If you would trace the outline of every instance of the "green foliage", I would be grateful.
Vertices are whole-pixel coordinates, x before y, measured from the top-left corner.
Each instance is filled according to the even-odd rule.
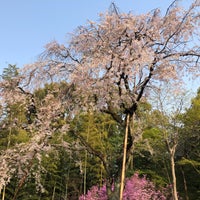
[[[20,129],[18,130],[16,135],[12,135],[11,139],[12,139],[14,143],[24,143],[28,141],[29,139],[29,137],[28,132],[23,129]]]
[[[119,168],[118,166],[119,164],[117,161],[120,154],[121,154],[122,148],[121,143],[122,145],[123,138],[122,134],[121,129],[118,125],[109,115],[100,113],[83,113],[77,117],[76,116],[71,125],[72,132],[76,138],[82,142],[87,150],[91,148],[95,150],[96,153],[101,155],[106,160],[108,167],[109,165],[111,170],[112,171],[108,172],[114,175]],[[96,177],[87,181],[92,183],[94,182],[98,183],[101,178],[102,180],[102,174],[105,179],[105,167],[103,170],[101,160],[95,155],[91,154],[87,159],[87,170],[94,173]],[[85,157],[85,154],[82,155],[82,161]],[[96,169],[99,169],[96,174]],[[96,166],[94,161],[96,160]],[[88,151],[91,153],[93,152]],[[87,142],[88,146],[86,144]]]
[[[39,102],[43,100],[47,95],[48,94],[53,94],[55,98],[56,97],[57,97],[63,93],[65,93],[67,90],[69,86],[66,82],[60,82],[58,83],[54,82],[56,83],[45,84],[43,88],[41,88],[37,89],[34,93],[35,96]]]
[[[199,89],[196,97],[192,99],[191,103],[191,107],[186,110],[186,111],[181,117],[183,125],[182,132],[182,136],[181,145],[179,146],[179,150],[181,153],[182,157],[183,157],[187,160],[191,160],[195,161],[200,162],[200,141],[199,137],[200,133],[200,89]]]
[[[200,131],[200,89],[199,89],[195,98],[192,99],[191,104],[191,105],[180,117],[182,124],[181,135],[179,144],[177,150],[177,171],[179,186],[178,184],[180,193],[183,193],[183,197],[185,195],[184,191],[183,178],[183,174],[179,172],[181,167],[184,173],[184,174],[188,192],[188,195],[190,199],[199,199],[200,195],[199,185],[200,183],[200,148],[200,141],[199,137]]]
[[[3,71],[2,76],[1,74],[2,79],[7,80],[11,80],[13,78],[17,77],[19,75],[17,66],[15,65],[13,65],[9,64],[8,67],[3,69]]]
[[[30,138],[29,137],[29,133],[22,127],[25,126],[27,124],[27,120],[25,114],[25,108],[16,103],[15,104],[9,105],[7,105],[5,109],[6,113],[5,117],[3,119],[0,123],[3,128],[2,128],[0,132],[0,136],[1,140],[0,141],[1,147],[2,149],[6,149],[8,146],[12,146],[18,143],[23,143],[27,142]]]
[[[196,160],[191,160],[183,158],[176,163],[179,165],[192,165],[194,167],[199,167],[200,166],[200,162],[194,161]]]

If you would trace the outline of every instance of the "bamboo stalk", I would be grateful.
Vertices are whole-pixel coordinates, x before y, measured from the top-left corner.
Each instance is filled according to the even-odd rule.
[[[123,155],[123,159],[122,168],[121,177],[120,192],[120,200],[124,199],[123,198],[124,183],[125,177],[126,160],[127,149],[128,133],[129,121],[129,117],[130,117],[128,113],[126,120],[126,125],[124,138],[124,142]]]

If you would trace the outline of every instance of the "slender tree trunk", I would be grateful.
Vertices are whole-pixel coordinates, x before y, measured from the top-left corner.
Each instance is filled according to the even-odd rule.
[[[170,170],[168,166],[167,165],[165,158],[163,158],[163,162],[166,173],[168,181],[169,181],[170,184],[171,182],[170,173],[169,175],[170,171]]]
[[[170,155],[171,166],[172,178],[172,184],[173,182],[172,186],[173,192],[172,190],[173,194],[173,198],[174,200],[178,200],[177,189],[176,177],[175,168],[174,156],[175,152],[175,147],[171,150]]]
[[[83,185],[84,189],[83,187],[84,191],[84,195],[86,195],[87,190],[86,192],[87,177],[87,152],[85,149],[85,159],[84,163],[85,161],[84,172],[84,187]]]
[[[5,192],[6,186],[4,184],[3,189],[2,200],[6,199],[5,198]]]
[[[123,158],[122,169],[121,176],[120,191],[120,200],[124,199],[123,198],[123,193],[124,187],[125,175],[126,163],[127,145],[128,135],[129,119],[129,115],[128,113],[126,120],[126,125],[124,139],[124,143],[123,154]]]
[[[8,137],[7,150],[10,146],[11,138],[12,131],[12,128],[10,126],[9,129],[9,133]]]
[[[52,198],[52,200],[54,200],[55,196],[56,182],[53,189]]]
[[[84,191],[84,195],[86,195],[87,190],[86,192],[87,180],[87,158],[88,154],[86,153],[88,153],[86,149],[85,152],[85,158],[84,165],[85,163],[84,170],[84,189],[83,187]],[[88,139],[90,131],[91,116],[89,112],[89,117],[87,131],[87,136],[86,141],[88,144]]]
[[[181,172],[183,176],[184,185],[185,195],[185,199],[188,200],[189,200],[188,192],[187,188],[187,184],[184,171],[182,166],[180,167],[181,171]]]

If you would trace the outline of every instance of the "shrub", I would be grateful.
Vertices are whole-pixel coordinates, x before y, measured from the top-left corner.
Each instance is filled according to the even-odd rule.
[[[123,196],[123,200],[165,200],[167,199],[165,195],[159,190],[157,190],[152,182],[146,179],[146,177],[144,177],[140,178],[138,174],[136,172],[131,178],[127,178],[126,181]],[[102,187],[94,186],[90,189],[86,195],[82,195],[79,199],[80,200],[108,200],[106,191],[106,187],[104,184]]]

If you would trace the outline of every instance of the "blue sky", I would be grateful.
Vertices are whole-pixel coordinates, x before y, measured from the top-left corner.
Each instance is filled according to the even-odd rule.
[[[107,10],[112,2],[116,2],[115,3],[121,12],[127,12],[131,11],[136,14],[145,13],[155,8],[159,8],[164,11],[173,0],[0,0],[0,74],[3,68],[7,67],[10,64],[17,64],[17,66],[21,68],[25,64],[31,63],[36,61],[38,55],[44,51],[44,45],[53,40],[63,43],[67,41],[66,34],[74,31],[77,26],[86,24],[87,20],[98,20],[98,14]],[[184,0],[187,5],[192,0]]]

